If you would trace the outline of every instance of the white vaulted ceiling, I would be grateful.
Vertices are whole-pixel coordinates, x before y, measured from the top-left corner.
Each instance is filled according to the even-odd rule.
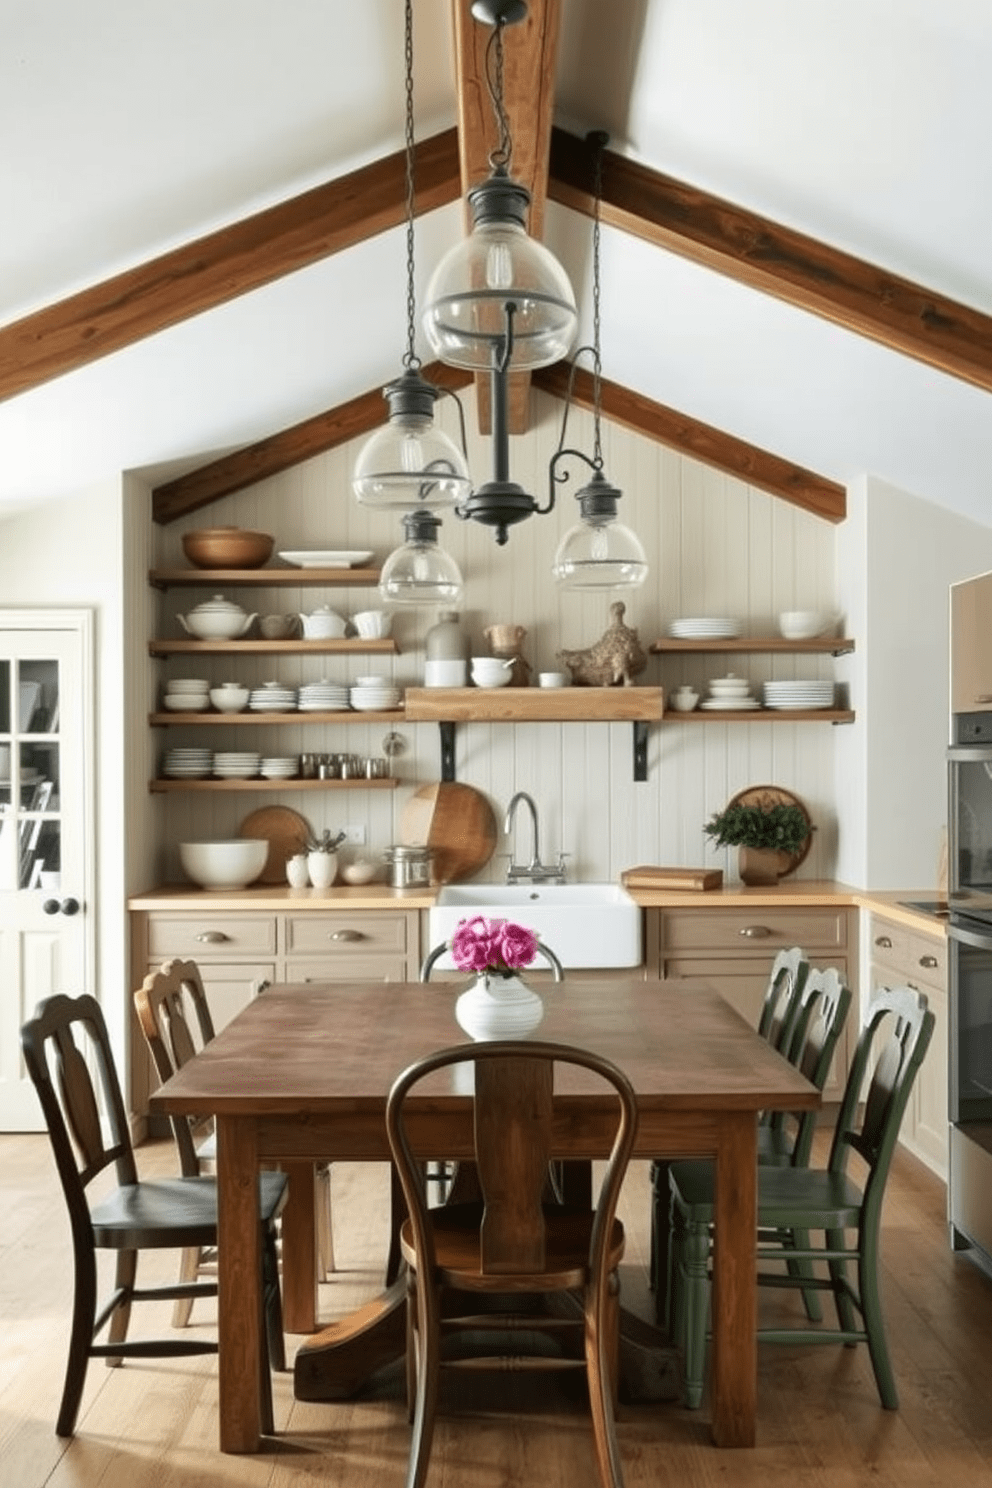
[[[992,10],[975,0],[611,0],[563,0],[555,121],[576,133],[605,126],[614,150],[992,315]],[[293,0],[278,6],[267,0],[0,0],[0,326],[402,146],[402,0]],[[839,482],[867,472],[992,525],[992,395],[609,227],[604,229],[603,357],[608,378]],[[345,401],[395,375],[404,343],[403,233],[396,229],[0,404],[0,511],[78,490],[127,468],[165,479]],[[456,122],[449,0],[415,0],[417,133],[422,139]],[[545,236],[573,273],[582,302],[588,305],[589,220],[550,204]],[[420,282],[463,223],[456,204],[417,220]]]

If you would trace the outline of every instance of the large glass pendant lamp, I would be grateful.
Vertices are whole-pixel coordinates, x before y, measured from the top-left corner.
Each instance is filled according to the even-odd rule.
[[[440,518],[424,508],[406,513],[403,519],[406,541],[387,558],[380,575],[379,592],[385,602],[395,604],[425,605],[438,603],[450,605],[459,603],[462,592],[462,576],[457,564],[437,543],[437,530],[441,524]]]
[[[402,375],[382,390],[389,407],[388,422],[371,436],[359,454],[353,474],[353,488],[360,503],[378,510],[451,507],[468,495],[471,484],[465,455],[448,435],[434,424],[434,404],[442,391],[422,377],[415,347],[414,180],[412,0],[406,0],[405,9],[407,338]]]
[[[594,346],[581,348],[575,359],[584,351],[593,352],[593,378],[594,453],[591,459],[580,451],[563,447],[575,368],[574,361],[563,416],[559,447],[551,461],[549,475],[553,501],[554,485],[567,479],[567,473],[558,469],[569,456],[580,459],[593,470],[590,481],[576,493],[581,520],[567,531],[558,546],[552,565],[553,576],[564,588],[580,590],[629,589],[641,586],[649,572],[644,549],[635,533],[617,520],[619,499],[623,493],[604,476],[601,436],[600,277],[600,210],[602,171],[602,153],[609,137],[599,130],[588,137],[595,150],[595,205],[593,239],[593,306]]]
[[[486,78],[498,130],[498,146],[489,155],[490,176],[467,194],[473,223],[471,233],[442,258],[429,282],[423,319],[424,331],[433,352],[446,364],[490,373],[493,471],[491,481],[477,487],[457,509],[457,515],[493,527],[498,544],[506,543],[508,527],[534,514],[550,511],[509,477],[507,382],[511,370],[538,368],[559,361],[571,347],[579,324],[574,295],[565,271],[549,251],[525,232],[530,196],[526,188],[511,178],[512,141],[503,98],[503,31],[527,14],[525,0],[474,0],[472,16],[494,28],[486,50]]]

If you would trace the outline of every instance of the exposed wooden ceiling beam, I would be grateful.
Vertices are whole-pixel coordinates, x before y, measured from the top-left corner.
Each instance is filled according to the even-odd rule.
[[[846,518],[846,492],[845,487],[603,378],[601,382],[601,408],[604,416],[617,423],[835,523]],[[569,366],[565,362],[533,373],[534,385],[564,400],[567,393]],[[576,370],[573,388],[573,401],[591,410],[594,396],[592,375],[584,370]]]
[[[360,242],[405,220],[405,153],[399,152],[206,236],[10,324],[0,328],[0,401],[29,389]],[[456,132],[454,128],[420,143],[416,150],[416,212],[423,213],[456,200],[461,193]]]
[[[164,525],[215,501],[382,426],[385,418],[382,389],[378,387],[332,409],[304,421],[155,488],[151,496],[154,521]],[[421,367],[422,375],[435,386],[459,390],[471,381],[471,373],[432,362]]]
[[[827,319],[951,375],[992,392],[992,318],[827,245],[606,150],[603,159],[601,220],[675,253]],[[585,142],[557,128],[552,133],[550,195],[555,201],[592,216],[595,204],[589,188],[589,152]]]
[[[528,232],[537,239],[542,238],[551,140],[556,56],[560,23],[560,0],[529,0],[527,17],[504,30],[504,100],[513,142],[511,175],[531,192]],[[486,80],[485,51],[493,31],[472,18],[469,0],[453,0],[458,127],[463,193],[489,175],[489,156],[497,141],[492,106]],[[513,373],[509,383],[509,430],[515,434],[526,432],[529,414],[528,373]],[[480,430],[490,432],[489,375],[477,378],[477,399]]]

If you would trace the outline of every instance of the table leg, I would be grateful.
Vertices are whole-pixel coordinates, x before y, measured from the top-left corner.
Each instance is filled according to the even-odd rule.
[[[712,1318],[712,1430],[715,1443],[722,1447],[753,1447],[755,1439],[757,1375],[756,1195],[757,1175],[756,1148],[756,1120],[753,1112],[726,1112],[720,1117],[715,1189]]]
[[[312,1333],[317,1325],[317,1299],[315,1221],[315,1171],[313,1162],[301,1161],[279,1163],[289,1178],[288,1198],[281,1217],[282,1239],[282,1303],[285,1332],[293,1333]]]
[[[258,1210],[258,1155],[256,1127],[250,1118],[220,1117],[217,1122],[218,1226],[218,1304],[220,1448],[225,1452],[258,1452],[260,1445],[262,1415],[260,1366],[262,1357],[261,1250]]]

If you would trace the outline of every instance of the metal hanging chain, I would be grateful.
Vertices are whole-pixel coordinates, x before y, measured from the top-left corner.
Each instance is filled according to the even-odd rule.
[[[491,170],[502,169],[509,173],[512,156],[512,138],[504,102],[504,62],[503,33],[506,23],[505,19],[498,19],[486,47],[485,68],[487,85],[494,112],[499,137],[497,146],[489,153],[488,162]]]
[[[595,146],[594,171],[593,268],[593,338],[594,350],[593,373],[594,453],[594,467],[601,471],[603,463],[600,429],[601,419],[601,367],[600,344],[601,325],[600,244],[600,228],[602,185],[602,160],[606,137],[603,133],[598,133],[592,137]]]
[[[407,347],[402,360],[404,368],[414,371],[420,369],[421,363],[415,352],[416,299],[415,295],[414,218],[414,142],[413,67],[413,0],[405,0],[405,183],[407,298]]]

